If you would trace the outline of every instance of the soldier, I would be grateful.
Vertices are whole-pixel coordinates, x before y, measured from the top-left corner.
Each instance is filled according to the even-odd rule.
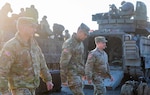
[[[66,39],[70,38],[69,30],[65,30],[64,40],[68,40]]]
[[[50,26],[47,20],[47,16],[43,16],[42,20],[40,22],[40,26],[41,32],[40,30],[41,34],[40,32],[41,35],[39,36],[44,36],[44,38],[47,38],[52,35],[52,29],[51,31]]]
[[[110,74],[109,66],[108,61],[108,57],[105,51],[103,50],[106,48],[106,44],[107,40],[104,38],[106,37],[100,36],[96,37],[95,36],[95,40],[96,48],[95,49],[89,52],[87,60],[85,67],[85,71],[86,77],[88,81],[88,82],[90,85],[93,81],[94,89],[94,95],[104,95],[106,93],[106,89],[103,82],[104,78],[110,78],[112,82],[113,80],[113,79]]]
[[[62,48],[62,52],[60,61],[60,65],[61,77],[62,85],[68,85],[71,90],[73,94],[74,95],[84,95],[82,81],[81,77],[84,76],[84,46],[82,41],[86,38],[87,38],[89,30],[89,27],[83,23],[79,26],[79,27],[77,31],[77,33],[74,33],[71,38],[70,38],[64,42]]]
[[[18,31],[15,36],[15,37],[8,41],[3,47],[1,51],[0,58],[0,92],[2,92],[2,95],[7,95],[9,89],[12,94],[13,95],[35,95],[35,90],[39,85],[40,81],[39,77],[41,77],[46,84],[47,86],[47,90],[49,90],[53,88],[52,78],[50,72],[49,74],[48,68],[45,61],[44,56],[40,48],[37,43],[34,39],[33,36],[36,30],[36,24],[35,24],[33,19],[29,17],[20,17],[17,22],[17,27]]]
[[[120,18],[119,17],[119,11],[115,5],[116,4],[109,5],[110,7],[110,9],[109,14],[112,19]]]

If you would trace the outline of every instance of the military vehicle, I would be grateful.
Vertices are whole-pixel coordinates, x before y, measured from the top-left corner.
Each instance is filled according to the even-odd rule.
[[[97,13],[92,15],[92,21],[96,21],[98,25],[98,30],[91,32],[89,37],[86,41],[85,47],[87,47],[86,50],[87,52],[95,48],[94,37],[101,35],[106,37],[107,41],[108,39],[106,51],[108,55],[109,59],[109,62],[112,76],[114,77],[114,81],[110,83],[109,79],[105,79],[105,85],[114,89],[119,85],[122,79],[128,79],[130,75],[131,76],[135,79],[136,79],[140,76],[148,77],[146,73],[147,68],[150,68],[150,59],[149,61],[150,55],[150,40],[148,36],[150,33],[150,23],[148,22],[147,11],[146,5],[142,2],[137,0],[136,5],[134,11],[124,15],[122,15],[122,11],[116,8],[114,4],[110,5],[110,9],[109,12],[103,13]],[[85,83],[86,85],[86,80]]]
[[[107,88],[114,89],[120,84],[123,79],[128,80],[131,75],[136,80],[139,76],[143,76],[147,77],[145,73],[147,68],[150,68],[150,60],[149,62],[150,54],[150,38],[149,40],[148,36],[150,33],[150,23],[148,22],[147,11],[146,5],[142,2],[137,0],[135,8],[133,12],[129,12],[125,14],[124,15],[122,10],[117,9],[115,5],[114,4],[110,5],[110,10],[108,11],[110,12],[93,14],[92,17],[92,21],[97,21],[98,26],[98,30],[96,30],[90,33],[90,35],[84,42],[86,54],[85,54],[87,57],[88,52],[93,49],[95,48],[94,38],[100,35],[105,36],[108,41],[107,44],[106,52],[107,52],[109,58],[109,62],[111,71],[111,75],[112,75],[114,79],[115,80],[111,82],[109,79],[105,79],[105,84]],[[63,43],[63,40],[58,39],[44,38],[37,38],[37,40],[45,56],[47,64],[49,68],[55,70],[59,70],[59,63],[61,52],[61,47]],[[87,81],[83,81],[84,84],[88,86],[89,85]],[[61,76],[58,76],[54,78],[54,80],[59,79],[57,78]],[[43,86],[39,88],[40,91],[43,87]],[[60,86],[59,91],[62,90]]]
[[[43,53],[48,67],[52,76],[52,80],[54,84],[53,90],[49,91],[47,91],[46,85],[41,79],[40,84],[41,85],[37,88],[36,93],[36,95],[43,95],[54,92],[60,92],[61,90],[61,86],[60,71],[59,72],[60,68],[59,63],[62,49],[62,45],[64,41],[64,39],[62,33],[64,30],[64,26],[60,24],[55,23],[53,26],[53,31],[51,35],[45,34],[45,32],[44,31],[40,31],[40,30],[39,28],[37,32],[38,36],[35,36],[36,39],[39,45],[40,46]]]

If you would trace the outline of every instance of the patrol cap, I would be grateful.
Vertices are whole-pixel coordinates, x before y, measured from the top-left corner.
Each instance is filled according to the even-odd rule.
[[[37,26],[36,22],[33,18],[29,17],[19,17],[17,21],[17,26],[20,25],[29,25],[27,24],[31,25],[29,24]]]
[[[104,36],[97,36],[96,38],[95,36],[95,40],[96,44],[98,42],[107,42],[107,41]]]
[[[45,15],[44,14],[43,19],[47,19],[47,16]]]
[[[84,23],[81,23],[80,27],[79,25],[79,29],[82,29],[88,36],[89,34],[89,32],[90,28],[86,25]]]

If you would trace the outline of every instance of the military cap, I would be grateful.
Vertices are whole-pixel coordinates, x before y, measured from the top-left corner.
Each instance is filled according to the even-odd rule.
[[[44,14],[43,19],[47,19],[47,16],[45,15]]]
[[[96,44],[98,42],[107,42],[107,41],[104,36],[97,36],[96,38],[95,36],[95,40]]]
[[[84,23],[80,23],[82,24],[78,27],[81,29],[88,35],[89,35],[89,32],[90,28],[86,25]]]
[[[19,17],[17,21],[17,25],[28,25],[29,24],[37,26],[36,22],[33,18],[29,17]]]

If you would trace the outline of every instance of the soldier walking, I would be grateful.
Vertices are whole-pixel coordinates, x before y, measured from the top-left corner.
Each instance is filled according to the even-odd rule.
[[[85,76],[84,69],[84,46],[82,41],[86,38],[87,38],[87,37],[89,33],[89,27],[83,23],[79,26],[79,27],[77,31],[77,33],[75,33],[68,39],[64,42],[62,48],[62,52],[60,61],[60,65],[61,77],[62,85],[68,85],[71,90],[73,94],[74,95],[84,95],[82,82],[82,78],[80,77]]]
[[[106,91],[106,89],[104,85],[103,80],[106,78],[110,78],[112,82],[113,80],[113,79],[110,74],[109,66],[108,61],[108,57],[105,51],[103,50],[106,48],[106,44],[107,40],[104,38],[106,37],[100,36],[96,37],[95,36],[95,40],[96,48],[95,49],[89,52],[87,60],[85,67],[85,71],[86,77],[88,81],[89,84],[93,83],[94,87],[94,95],[105,95]]]
[[[52,78],[50,72],[49,74],[48,68],[45,61],[44,56],[40,48],[37,43],[33,37],[34,34],[36,30],[36,25],[33,18],[28,17],[20,17],[17,22],[17,27],[18,31],[15,36],[15,37],[8,41],[3,47],[0,54],[0,92],[2,92],[2,95],[9,95],[8,92],[10,91],[12,95],[35,95],[35,90],[39,85],[40,81],[39,77],[41,77],[46,84],[47,88],[47,90],[49,90],[53,88]]]

